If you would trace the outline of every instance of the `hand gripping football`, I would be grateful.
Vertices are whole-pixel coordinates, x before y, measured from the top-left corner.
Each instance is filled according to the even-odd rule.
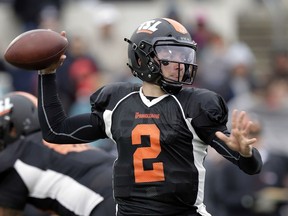
[[[37,29],[25,32],[16,37],[8,46],[4,54],[4,57],[7,62],[19,68],[30,70],[40,70],[46,68],[52,64],[58,61],[61,55],[65,53],[68,43],[67,39],[60,34],[54,31],[45,29]]]

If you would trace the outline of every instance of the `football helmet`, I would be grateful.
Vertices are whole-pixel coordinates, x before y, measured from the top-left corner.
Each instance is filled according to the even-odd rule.
[[[192,39],[185,27],[178,22],[174,20],[166,18],[158,18],[147,21],[142,24],[135,30],[130,39],[125,38],[124,40],[129,43],[128,48],[128,62],[127,64],[131,70],[133,75],[144,81],[158,85],[167,93],[174,94],[178,93],[182,88],[183,85],[191,85],[195,77],[197,69],[196,58],[196,44]],[[172,63],[178,64],[178,77],[172,79],[164,75],[162,68]],[[180,64],[184,69],[180,70]]]
[[[37,103],[37,99],[32,95],[28,93],[22,92],[13,92],[3,96],[0,100],[0,150],[4,149],[7,145],[11,143],[24,136],[36,131],[40,131],[40,126],[38,118]]]

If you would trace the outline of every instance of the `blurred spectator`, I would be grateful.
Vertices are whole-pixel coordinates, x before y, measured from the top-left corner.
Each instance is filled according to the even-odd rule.
[[[97,86],[101,84],[101,80],[100,75],[101,67],[99,63],[95,58],[91,56],[87,41],[83,35],[75,34],[68,38],[69,46],[66,55],[67,57],[63,65],[59,68],[59,72],[57,75],[57,81],[59,84],[59,95],[63,103],[64,109],[68,111],[70,110],[72,105],[75,106],[76,100],[81,101],[80,96],[84,96],[88,94],[93,92]]]
[[[260,101],[249,109],[248,111],[255,113],[260,117],[264,125],[263,143],[269,150],[278,153],[283,153],[288,156],[287,128],[288,116],[288,85],[287,80],[277,77],[270,78],[264,86],[262,90],[263,94]]]
[[[199,67],[195,84],[199,86],[199,87],[203,87],[213,91],[221,95],[225,99],[223,100],[229,101],[233,97],[233,93],[229,82],[230,76],[228,70],[227,49],[227,45],[226,45],[223,37],[219,34],[215,32],[211,36],[208,44],[206,45],[198,62]]]
[[[280,78],[282,78],[288,80],[288,50],[282,49],[284,50],[278,50],[274,52],[273,51],[272,62],[272,75],[270,76],[276,76]]]
[[[269,111],[274,112],[272,111],[278,112],[276,111],[286,110],[288,107],[288,84],[286,80],[276,76],[276,77],[269,79],[264,89],[264,98],[263,102],[265,103],[265,108]]]
[[[271,60],[271,68],[268,68],[269,72],[267,73],[258,75],[256,85],[252,86],[250,91],[236,97],[229,101],[228,106],[230,110],[237,109],[244,110],[255,113],[257,114],[263,123],[263,132],[262,136],[263,138],[262,143],[269,151],[288,156],[287,139],[287,133],[286,131],[288,119],[288,84],[287,80],[288,68],[288,54],[284,51],[275,51]]]
[[[252,107],[259,103],[261,92],[260,87],[262,84],[262,80],[259,80],[255,73],[255,64],[256,60],[254,55],[248,45],[242,42],[238,42],[231,45],[230,46],[227,52],[227,58],[229,78],[229,83],[231,91],[231,97],[227,104],[229,108],[229,114],[232,114],[233,109],[243,110],[247,111]],[[231,123],[229,120],[228,124],[230,127]]]
[[[167,2],[166,0],[166,5],[167,9],[165,10],[167,10],[164,16],[165,17],[175,20],[179,22],[182,22],[181,19],[177,2],[173,0],[168,0]]]
[[[252,85],[249,91],[246,91],[240,94],[235,96],[231,99],[229,101],[227,104],[229,109],[229,115],[231,115],[234,108],[235,109],[248,111],[252,109],[253,109],[253,107],[257,106],[262,103],[262,99],[263,91],[261,84],[257,84],[259,85]],[[229,119],[227,124],[231,129],[231,119]]]
[[[9,65],[7,68],[8,73],[11,75],[12,79],[13,90],[18,91],[23,91],[28,92],[34,95],[38,94],[37,93],[36,90],[37,88],[36,83],[37,77],[37,73],[34,71],[30,71],[19,68],[12,66]]]
[[[57,11],[61,11],[62,1],[63,0],[43,0],[39,1],[31,0],[13,0],[12,6],[16,17],[17,17],[20,23],[23,32],[26,31],[38,28],[40,23],[41,17],[41,13],[48,7],[52,7]]]
[[[123,24],[122,15],[118,7],[112,3],[100,2],[94,6],[91,19],[94,21],[94,30],[95,36],[94,40],[96,45],[96,49],[92,52],[97,58],[101,64],[101,71],[103,71],[104,79],[108,82],[115,79],[115,76],[119,76],[123,71],[127,70],[126,62],[127,56],[122,54],[120,51],[124,49],[127,49],[126,45],[123,41],[124,36],[119,36],[120,31],[122,31],[121,27]]]
[[[120,15],[120,13],[117,8],[117,7],[112,4],[104,3],[100,4],[97,4],[93,19],[97,27],[97,31],[99,31],[101,40],[105,41],[109,41],[113,40],[115,31],[114,30],[117,19],[119,19]]]
[[[70,66],[69,72],[69,76],[75,88],[75,100],[71,106],[69,110],[70,114],[71,115],[88,112],[90,111],[90,104],[88,103],[90,95],[101,85],[101,80],[100,75],[99,75],[97,66],[94,61],[90,58],[86,57],[79,57],[73,61]]]
[[[39,21],[38,28],[49,29],[53,30],[57,32],[59,32],[63,29],[60,29],[61,21],[60,17],[61,15],[59,9],[53,5],[48,5],[42,9],[39,15]]]
[[[230,45],[228,49],[227,54],[228,69],[230,73],[230,77],[229,81],[231,88],[233,96],[234,97],[244,93],[250,92],[251,88],[253,88],[256,84],[255,70],[254,72],[256,60],[254,55],[248,45],[243,42],[238,42],[231,45]]]
[[[209,175],[210,181],[214,183],[212,185],[206,184],[206,190],[211,195],[206,197],[207,200],[211,199],[207,207],[211,212],[213,216],[281,216],[281,209],[284,205],[288,204],[286,196],[282,193],[278,193],[278,190],[285,189],[287,185],[285,183],[287,172],[287,168],[286,163],[287,157],[283,155],[270,152],[262,143],[262,120],[261,123],[258,116],[257,119],[252,119],[255,123],[252,127],[251,137],[257,137],[258,140],[255,146],[260,152],[263,162],[263,167],[261,173],[253,176],[245,175],[238,170],[235,170],[233,164],[229,164],[223,160],[217,164],[217,175]],[[211,172],[208,165],[207,173]],[[231,194],[231,196],[227,196],[227,194]],[[253,116],[250,112],[250,116]]]
[[[218,93],[228,102],[233,99],[233,98],[242,94],[250,94],[251,89],[258,87],[258,81],[255,75],[255,57],[251,50],[245,43],[241,42],[237,42],[230,45],[226,45],[224,39],[217,33],[211,34],[209,43],[207,44],[202,53],[201,57],[199,61],[199,71],[197,75],[196,83],[201,87],[207,88]]]
[[[196,22],[194,27],[190,27],[190,32],[193,39],[197,44],[197,47],[199,55],[201,56],[203,50],[209,42],[212,35],[212,33],[210,29],[209,30],[208,22],[206,16],[201,14],[201,15],[196,16]]]

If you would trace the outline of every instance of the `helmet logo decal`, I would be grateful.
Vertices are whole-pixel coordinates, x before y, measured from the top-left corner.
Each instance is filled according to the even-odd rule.
[[[183,25],[176,21],[168,18],[163,18],[170,23],[174,28],[177,32],[184,34],[187,34],[188,33],[186,29]]]
[[[9,112],[10,112],[10,111],[13,106],[13,105],[14,104],[10,103],[10,98],[5,98],[4,102],[3,100],[0,100],[0,116],[4,115]]]
[[[155,22],[155,20],[150,20],[152,21],[147,21],[140,25],[138,29],[137,33],[143,32],[146,33],[151,34],[159,29],[156,27],[162,22],[160,21]]]

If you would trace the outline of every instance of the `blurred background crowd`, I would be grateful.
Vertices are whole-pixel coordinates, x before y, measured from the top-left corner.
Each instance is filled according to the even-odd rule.
[[[234,108],[247,111],[253,121],[257,122],[252,135],[258,137],[258,144],[264,163],[263,171],[258,175],[252,177],[241,173],[238,169],[230,169],[231,165],[217,156],[211,148],[206,161],[207,172],[206,197],[207,209],[215,216],[288,216],[288,133],[286,134],[288,123],[288,3],[284,0],[243,0],[239,1],[221,0],[85,0],[0,0],[0,95],[16,90],[25,91],[36,95],[37,73],[33,73],[13,67],[4,61],[3,54],[10,41],[24,31],[40,28],[51,29],[58,32],[65,30],[69,41],[69,48],[66,53],[67,58],[57,74],[62,101],[69,115],[89,111],[89,95],[106,83],[118,81],[140,82],[131,75],[126,63],[127,59],[127,45],[123,39],[130,36],[139,23],[157,17],[170,17],[184,24],[198,45],[197,63],[199,67],[194,86],[206,88],[221,94],[228,104],[230,111]],[[109,141],[105,140],[92,144],[103,148],[116,154]]]

